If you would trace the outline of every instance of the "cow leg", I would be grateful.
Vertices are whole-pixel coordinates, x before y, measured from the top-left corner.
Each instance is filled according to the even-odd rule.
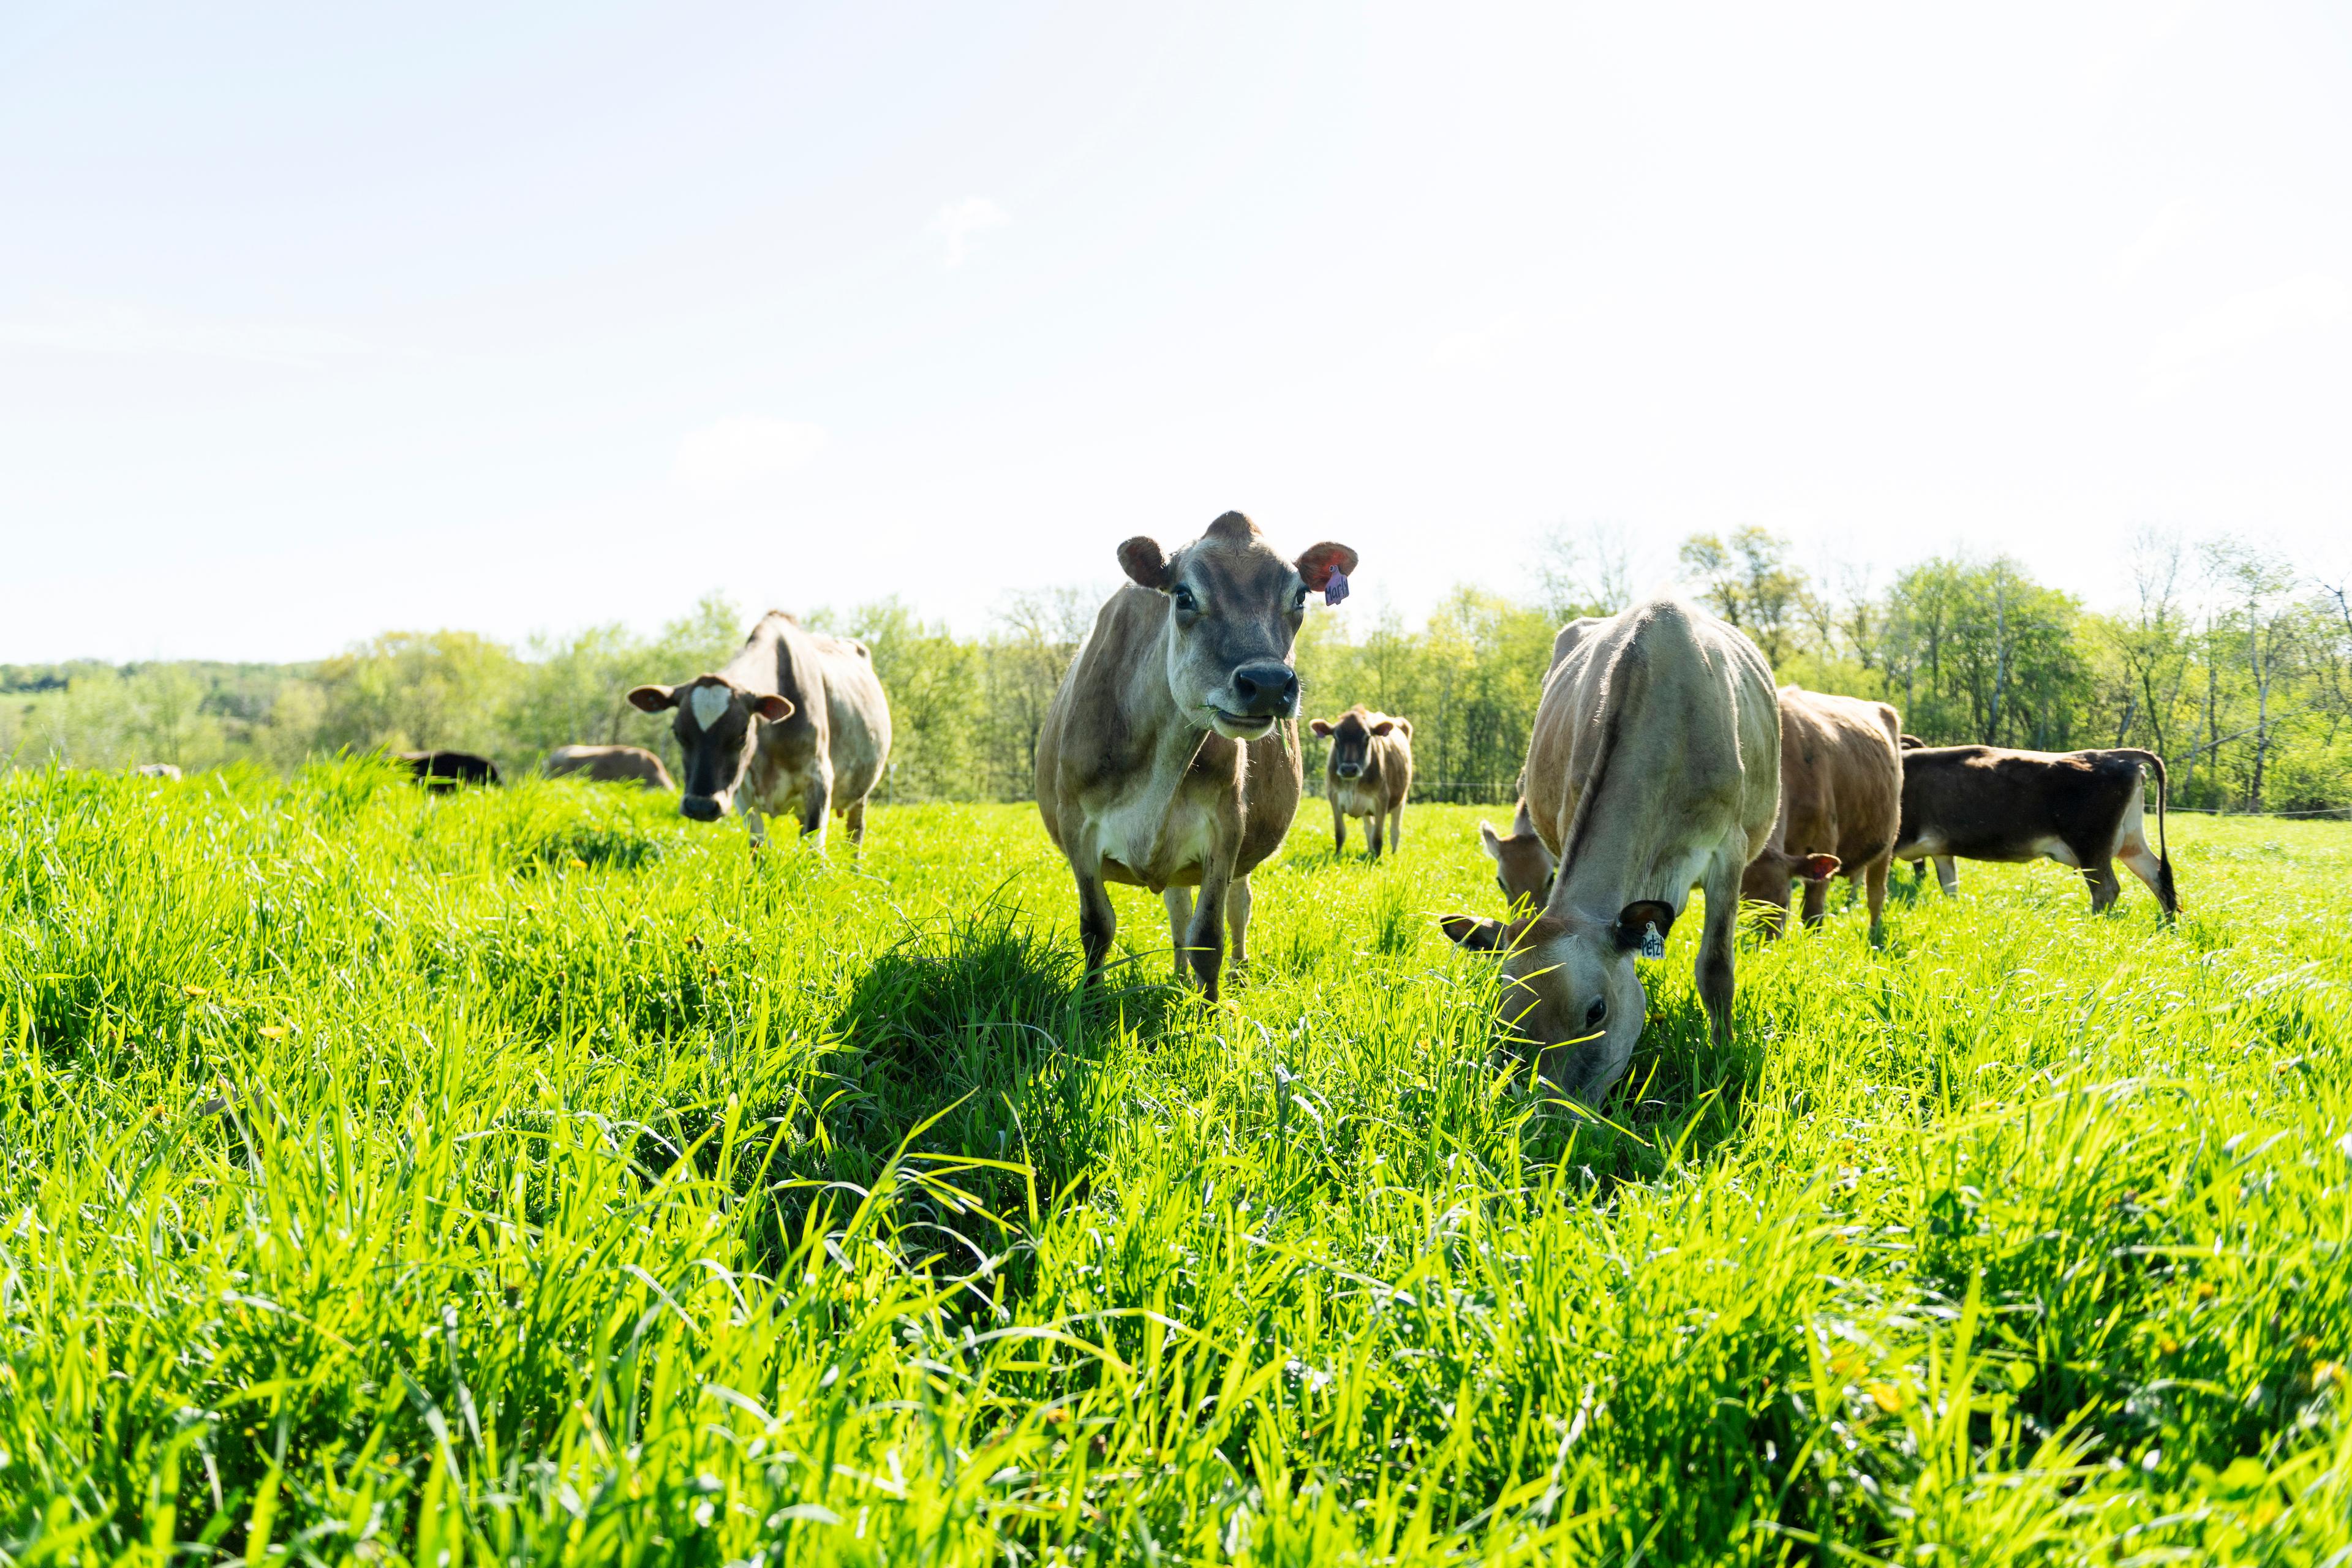
[[[1162,896],[1169,916],[1173,963],[1173,977],[1181,983],[1187,975],[1189,931],[1193,912],[1193,896],[1191,889],[1172,885],[1164,890]]]
[[[1819,927],[1825,921],[1829,879],[1806,878],[1803,882],[1802,919],[1808,928]]]
[[[1712,1035],[1718,1047],[1727,1047],[1731,1040],[1732,1004],[1735,989],[1734,950],[1744,857],[1734,851],[1719,852],[1705,887],[1706,914],[1696,969],[1697,988],[1710,1022]]]
[[[1957,898],[1958,887],[1956,862],[1953,857],[1948,856],[1935,857],[1935,868],[1942,890],[1947,897]]]
[[[2090,889],[2094,912],[2103,912],[2113,907],[2119,897],[2120,886],[2111,862],[2102,858],[2093,866],[2084,867],[2082,873]]]
[[[1345,828],[1346,816],[1336,796],[1334,796],[1331,804],[1334,833],[1334,854],[1336,858],[1344,849]]]
[[[1219,998],[1219,980],[1223,956],[1226,893],[1230,885],[1229,874],[1212,870],[1204,872],[1198,902],[1185,940],[1188,956],[1207,1000],[1213,1003]]]
[[[747,795],[738,795],[739,812],[746,822],[751,849],[755,855],[765,846],[767,836],[764,819],[761,812],[750,800]]]
[[[1116,911],[1101,877],[1076,871],[1079,905],[1079,929],[1085,957],[1085,978],[1090,984],[1097,979],[1118,928]]]
[[[1391,852],[1401,851],[1403,843],[1402,826],[1403,806],[1401,802],[1391,812],[1388,846]]]
[[[2141,811],[2135,801],[2131,809],[2127,809],[2115,855],[2145,884],[2168,914],[2173,912],[2161,880],[2162,862],[2146,843]]]
[[[862,856],[862,843],[865,828],[866,798],[862,797],[849,804],[844,813],[845,824],[852,841],[853,862]]]
[[[1882,855],[1866,865],[1864,876],[1865,889],[1870,919],[1869,936],[1874,944],[1883,939],[1883,918],[1892,857]]]
[[[1252,910],[1252,893],[1248,878],[1238,879],[1229,887],[1226,897],[1226,919],[1231,944],[1231,963],[1237,982],[1244,978],[1247,965],[1246,931]]]
[[[1381,857],[1383,845],[1382,834],[1383,821],[1378,811],[1367,817],[1365,830],[1370,862],[1377,863]]]
[[[801,821],[803,836],[814,837],[814,847],[819,853],[824,852],[825,833],[829,814],[831,781],[820,776],[809,785],[803,798]]]

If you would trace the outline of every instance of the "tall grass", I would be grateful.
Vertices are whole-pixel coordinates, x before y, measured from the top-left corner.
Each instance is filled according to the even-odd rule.
[[[1496,903],[1467,809],[1421,808],[1407,850],[1377,867],[1328,854],[1313,820],[1256,879],[1254,974],[1215,1010],[1172,991],[1158,901],[1119,889],[1125,962],[1099,996],[1079,996],[1069,886],[1026,808],[933,805],[876,812],[862,867],[782,841],[755,864],[738,826],[696,827],[633,794],[562,782],[432,799],[365,763],[168,784],[62,773],[0,781],[0,1544],[7,1560],[934,1562],[2331,1561],[2352,1542],[2352,1426],[2346,1424],[2352,828],[2260,821],[2181,823],[2182,921],[2166,931],[2136,885],[2108,918],[2058,868],[1968,868],[1965,897],[1898,900],[1881,949],[1849,911],[1818,932],[1742,945],[1738,1045],[1714,1048],[1689,980],[1693,921],[1650,972],[1652,1022],[1606,1126],[1534,1113],[1486,1040],[1491,972],[1434,932],[1427,912]]]

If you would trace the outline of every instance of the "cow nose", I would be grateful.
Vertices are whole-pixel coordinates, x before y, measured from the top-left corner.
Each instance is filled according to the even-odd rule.
[[[1253,717],[1286,717],[1295,711],[1298,689],[1297,674],[1286,664],[1271,658],[1244,665],[1235,670],[1231,680],[1241,703],[1240,713]]]
[[[1353,763],[1342,763],[1337,769],[1339,775],[1344,778],[1354,778],[1360,775],[1362,770],[1360,764]]]
[[[707,822],[718,820],[722,814],[722,807],[717,800],[709,796],[688,795],[681,797],[680,814],[693,820]]]

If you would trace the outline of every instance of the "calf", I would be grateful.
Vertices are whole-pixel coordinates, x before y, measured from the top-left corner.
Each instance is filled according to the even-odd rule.
[[[1402,849],[1402,818],[1412,775],[1410,721],[1371,711],[1358,703],[1335,721],[1314,720],[1309,725],[1314,733],[1333,742],[1327,762],[1327,793],[1332,808],[1336,856],[1344,847],[1345,822],[1349,816],[1367,819],[1365,832],[1370,858],[1376,863],[1383,848],[1382,818],[1390,819],[1389,846]]]
[[[1537,1074],[1557,1091],[1596,1105],[1622,1074],[1643,1025],[1647,999],[1632,958],[1664,956],[1664,940],[1696,882],[1706,891],[1706,919],[1697,963],[1697,984],[1717,1042],[1728,1044],[1735,983],[1733,949],[1741,874],[1768,842],[1779,802],[1780,718],[1769,664],[1739,631],[1683,602],[1664,597],[1638,605],[1583,632],[1548,677],[1536,716],[1523,783],[1528,820],[1559,867],[1541,910],[1507,922],[1451,914],[1440,924],[1462,946],[1503,954],[1502,1023],[1538,1047]]]
[[[635,783],[649,790],[669,793],[677,787],[658,755],[636,745],[564,745],[551,752],[543,768],[547,777],[583,774],[591,782]]]
[[[842,815],[856,852],[862,846],[866,800],[882,775],[892,738],[887,701],[863,643],[805,631],[791,615],[772,610],[756,625],[740,652],[720,670],[677,686],[640,685],[627,698],[641,711],[677,710],[672,730],[680,749],[684,785],[679,812],[694,821],[715,821],[733,804],[744,816],[754,848],[766,841],[764,814],[793,814],[821,853],[830,815]]]
[[[1036,796],[1047,834],[1069,863],[1076,881],[1087,976],[1098,975],[1116,932],[1116,915],[1106,883],[1142,885],[1164,899],[1181,980],[1188,965],[1210,1000],[1217,997],[1225,928],[1230,925],[1235,966],[1245,963],[1251,871],[1279,847],[1296,813],[1302,780],[1295,720],[1299,683],[1289,660],[1309,591],[1327,590],[1336,602],[1358,558],[1345,544],[1318,542],[1293,561],[1281,557],[1245,515],[1228,511],[1171,556],[1147,536],[1127,540],[1117,555],[1129,581],[1106,603],[1055,696],[1036,742]]]
[[[1998,862],[2024,862],[2045,857],[2083,872],[2095,911],[2116,903],[2121,890],[2111,862],[2119,858],[2156,895],[2168,919],[2177,914],[2178,901],[2165,837],[2167,775],[2162,758],[2144,750],[2124,748],[2050,753],[1969,745],[1910,750],[1904,753],[1901,821],[1893,854],[1901,859],[1954,857]],[[2158,847],[2152,853],[2144,840],[2144,770],[2154,776],[2158,809]]]
[[[1887,876],[1900,814],[1903,773],[1897,713],[1885,703],[1814,692],[1791,685],[1780,688],[1781,803],[1770,840],[1744,873],[1742,898],[1775,906],[1768,929],[1777,935],[1785,924],[1792,877],[1804,881],[1803,920],[1811,927],[1824,919],[1828,880],[1836,872],[1864,879],[1874,940],[1882,932]]]
[[[410,767],[414,779],[434,793],[446,793],[465,784],[496,784],[501,782],[496,765],[484,756],[451,750],[397,752],[397,758]]]

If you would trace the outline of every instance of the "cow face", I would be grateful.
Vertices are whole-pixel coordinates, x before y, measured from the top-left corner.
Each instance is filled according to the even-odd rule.
[[[1633,902],[1613,921],[1539,913],[1507,922],[1451,914],[1439,921],[1450,939],[1470,950],[1497,953],[1502,960],[1503,982],[1497,999],[1497,1020],[1507,1037],[1533,1050],[1538,1077],[1554,1091],[1596,1107],[1623,1071],[1645,1019],[1646,995],[1633,960],[1652,927],[1662,940],[1675,916],[1671,905],[1654,900]]]
[[[1542,908],[1549,900],[1556,869],[1554,858],[1522,814],[1510,835],[1501,834],[1484,819],[1479,822],[1481,847],[1496,866],[1497,883],[1507,904],[1517,911],[1522,907]]]
[[[1369,769],[1372,739],[1391,735],[1396,728],[1396,721],[1384,716],[1375,718],[1360,707],[1349,710],[1336,721],[1314,721],[1309,727],[1316,735],[1331,740],[1332,745],[1328,765],[1332,775],[1342,780],[1360,779]]]
[[[794,704],[778,694],[749,692],[718,675],[706,675],[681,687],[641,686],[628,692],[628,701],[645,712],[676,710],[673,730],[682,756],[680,814],[698,821],[715,821],[727,812],[755,750],[761,724],[782,721],[794,711]]]
[[[1767,847],[1743,871],[1741,900],[1761,902],[1786,910],[1790,904],[1790,885],[1792,879],[1822,883],[1841,869],[1842,861],[1834,855],[1791,856],[1780,849]]]
[[[1297,711],[1299,682],[1289,661],[1308,593],[1326,589],[1333,574],[1351,573],[1357,564],[1357,553],[1342,544],[1320,542],[1292,562],[1278,556],[1245,515],[1228,511],[1211,524],[1201,539],[1167,557],[1150,537],[1129,538],[1117,553],[1130,580],[1167,595],[1170,604],[1166,676],[1172,699],[1190,722],[1236,741],[1258,740]]]

